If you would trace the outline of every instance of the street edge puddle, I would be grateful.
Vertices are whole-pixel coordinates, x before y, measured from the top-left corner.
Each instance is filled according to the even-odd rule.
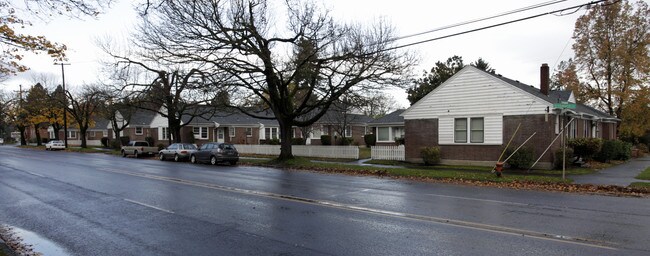
[[[51,256],[66,256],[70,255],[65,249],[54,242],[35,233],[24,229],[4,224],[0,224],[0,238],[5,241],[6,245],[13,250],[16,255],[23,256],[40,256],[44,255]]]

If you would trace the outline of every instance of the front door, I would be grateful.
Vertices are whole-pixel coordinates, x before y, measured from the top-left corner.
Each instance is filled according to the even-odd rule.
[[[217,142],[221,142],[221,143],[225,142],[224,137],[225,139],[225,135],[224,128],[222,127],[218,128],[216,128],[217,132]]]

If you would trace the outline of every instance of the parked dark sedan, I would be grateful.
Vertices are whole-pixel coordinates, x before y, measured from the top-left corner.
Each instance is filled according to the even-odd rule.
[[[189,159],[191,154],[197,151],[197,147],[195,145],[187,143],[174,143],[159,152],[159,160],[163,161],[170,158],[177,162],[184,160]]]
[[[239,160],[239,155],[234,145],[233,144],[212,142],[204,144],[195,152],[190,155],[190,161],[193,163],[197,163],[208,162],[213,165],[215,165],[220,162],[227,162],[234,166]]]

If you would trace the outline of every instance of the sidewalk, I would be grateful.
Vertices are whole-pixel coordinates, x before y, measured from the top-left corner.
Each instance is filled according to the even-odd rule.
[[[644,180],[635,179],[636,176],[648,167],[650,167],[650,156],[645,156],[645,157],[633,159],[626,163],[620,165],[614,166],[600,170],[597,173],[585,175],[580,175],[570,176],[570,178],[574,180],[575,183],[580,184],[609,185],[628,186],[634,182],[643,182]]]

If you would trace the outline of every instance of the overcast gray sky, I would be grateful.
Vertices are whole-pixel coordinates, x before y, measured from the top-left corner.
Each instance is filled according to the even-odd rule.
[[[416,69],[418,77],[424,69],[429,70],[436,61],[443,61],[454,55],[462,56],[467,65],[480,57],[489,62],[501,75],[538,87],[539,79],[539,66],[543,63],[547,63],[553,68],[559,61],[573,57],[571,37],[576,19],[587,11],[583,8],[574,13],[567,11],[562,15],[550,15],[472,33],[421,44],[408,48],[420,57],[420,65]],[[492,1],[476,0],[436,1],[409,0],[324,0],[325,6],[331,9],[334,16],[341,20],[365,23],[383,17],[389,20],[397,29],[399,35],[409,35],[467,21],[491,16],[542,3],[558,2],[546,0],[496,0]],[[108,35],[120,37],[126,37],[136,20],[131,1],[118,1],[108,12],[95,19],[78,20],[62,17],[46,22],[37,21],[27,31],[34,35],[45,35],[48,39],[67,45],[70,66],[66,66],[66,86],[73,88],[84,83],[90,83],[98,80],[99,61],[104,55],[95,45],[95,39]],[[456,28],[423,35],[399,41],[399,45],[411,42],[429,39],[560,9],[589,2],[585,0],[567,0],[560,3],[520,13]],[[45,56],[28,54],[24,61],[32,70],[4,82],[2,87],[6,90],[17,90],[19,83],[29,87],[31,73],[50,73],[60,78],[60,67],[52,65],[53,61]],[[405,107],[409,105],[403,90],[397,90],[392,92],[397,101]]]

